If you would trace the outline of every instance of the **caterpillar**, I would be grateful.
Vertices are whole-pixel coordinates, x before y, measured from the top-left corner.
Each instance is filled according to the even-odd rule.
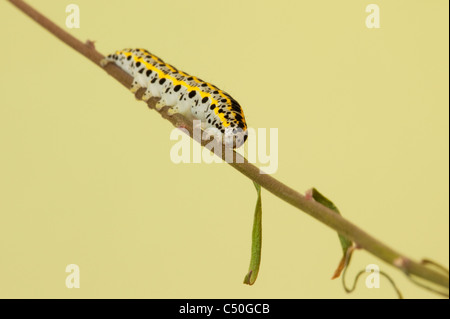
[[[228,147],[236,148],[241,146],[247,139],[247,127],[243,111],[239,103],[224,91],[211,84],[177,69],[146,50],[139,49],[123,49],[109,55],[100,62],[103,67],[110,63],[114,63],[134,78],[130,90],[134,93],[141,88],[147,88],[142,98],[146,102],[152,97],[161,98],[156,104],[156,109],[160,110],[165,106],[170,107],[167,114],[171,115],[179,113],[191,120],[196,119],[201,121],[201,128],[205,130],[209,136],[217,137]]]

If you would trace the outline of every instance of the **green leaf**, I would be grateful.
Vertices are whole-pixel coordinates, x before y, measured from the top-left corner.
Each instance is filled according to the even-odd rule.
[[[347,256],[347,252],[349,248],[353,245],[353,242],[348,239],[344,236],[338,234],[342,249],[343,252],[343,256],[332,278],[334,279],[340,276],[340,274],[344,268],[348,264],[350,260],[351,254],[348,256],[348,260],[346,262]],[[338,209],[331,200],[327,198],[316,189],[312,187],[311,194],[312,198],[317,202],[325,206],[340,215],[341,215]]]
[[[254,216],[252,235],[251,259],[248,273],[244,279],[244,284],[253,285],[257,278],[260,266],[261,258],[262,234],[262,215],[261,192],[261,187],[258,183],[253,182],[257,191],[257,199]]]

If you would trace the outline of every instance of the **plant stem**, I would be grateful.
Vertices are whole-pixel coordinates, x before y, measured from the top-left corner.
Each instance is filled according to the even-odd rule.
[[[259,168],[251,164],[239,154],[233,151],[234,161],[230,165],[237,170],[276,196],[320,221],[355,243],[375,256],[399,269],[408,275],[412,275],[448,289],[449,281],[448,273],[439,272],[404,256],[368,234],[355,225],[326,207],[312,200],[308,199],[303,195],[267,174],[261,174]],[[98,65],[104,56],[95,50],[92,42],[84,43],[72,36],[33,8],[21,0],[8,0],[14,5],[62,41]],[[103,69],[127,88],[132,84],[132,77],[118,67],[113,64],[109,64]],[[184,127],[189,131],[191,138],[193,135],[192,123],[180,115],[168,116],[167,108],[163,108],[159,113],[176,127]],[[157,99],[151,98],[147,105],[154,110]],[[144,89],[140,89],[136,94],[138,98],[143,95]],[[205,145],[208,141],[197,141]],[[221,157],[225,160],[225,151]]]

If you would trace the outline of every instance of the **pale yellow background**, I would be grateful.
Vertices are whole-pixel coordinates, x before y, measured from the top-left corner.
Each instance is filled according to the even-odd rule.
[[[173,164],[169,158],[171,125],[97,67],[47,32],[4,0],[0,6],[0,297],[121,298],[390,298],[396,296],[386,280],[381,280],[381,289],[366,289],[363,278],[354,294],[346,295],[339,280],[329,280],[341,256],[337,233],[263,190],[263,254],[259,278],[253,287],[241,284],[249,265],[252,218],[256,198],[253,183],[226,164]],[[274,176],[301,192],[314,186],[333,199],[346,217],[387,244],[413,258],[427,257],[449,266],[448,27],[448,1],[376,1],[381,11],[381,29],[366,29],[366,1],[28,1],[60,26],[65,26],[65,5],[76,2],[81,8],[81,29],[67,31],[80,39],[96,41],[97,50],[105,54],[126,47],[144,47],[179,68],[211,82],[232,94],[243,105],[249,126],[279,129],[279,170]],[[399,272],[365,252],[358,252],[352,261],[349,276],[373,262],[392,275],[406,298],[431,298],[436,296],[413,285]],[[65,265],[77,263],[81,270],[81,289],[65,288]]]

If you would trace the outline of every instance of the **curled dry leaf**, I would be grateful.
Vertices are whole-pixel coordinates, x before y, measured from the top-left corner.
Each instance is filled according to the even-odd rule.
[[[345,267],[349,264],[354,247],[354,243],[342,235],[338,234],[341,245],[343,251],[343,255],[331,279],[334,279],[339,277]],[[308,190],[305,195],[307,199],[312,199],[330,209],[340,215],[338,208],[334,204],[334,203],[327,198],[316,189],[312,188],[313,189]]]

